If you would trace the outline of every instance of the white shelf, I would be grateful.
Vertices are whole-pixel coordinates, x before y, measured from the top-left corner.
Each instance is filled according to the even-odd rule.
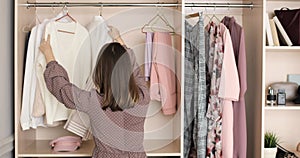
[[[91,157],[94,148],[94,144],[93,140],[85,141],[83,143],[79,149],[73,152],[55,152],[50,148],[49,144],[50,140],[37,140],[35,142],[19,151],[18,157]],[[144,144],[146,150],[146,148],[150,149],[153,147],[154,150],[151,151],[147,151],[147,156],[180,156],[180,141],[178,140],[173,141],[167,140],[145,140]],[[167,144],[164,147],[157,149],[154,148],[161,145],[159,144]]]
[[[285,105],[281,105],[277,106],[279,105],[271,106],[265,106],[264,109],[267,110],[300,110],[300,104],[288,103]]]
[[[292,52],[299,52],[300,54],[300,46],[267,46],[265,47],[267,52],[281,52],[285,51]]]
[[[149,156],[181,156],[180,149],[180,140],[178,139],[173,141],[171,140],[145,140],[144,143],[144,147],[146,151],[148,157]],[[164,147],[160,147],[161,145],[163,144],[167,144]],[[153,149],[155,150],[148,151],[146,150],[149,149]],[[161,148],[154,149],[156,148],[155,147],[159,147]]]

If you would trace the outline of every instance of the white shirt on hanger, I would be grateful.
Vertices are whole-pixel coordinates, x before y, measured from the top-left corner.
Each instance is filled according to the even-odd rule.
[[[112,42],[112,40],[109,34],[108,33],[109,29],[106,24],[104,19],[100,16],[95,16],[92,22],[87,25],[87,29],[88,29],[91,41],[92,51],[92,60],[93,58],[92,66],[93,70],[95,66],[97,61],[98,55],[102,47],[107,43]],[[90,122],[89,117],[85,113],[77,111],[72,111],[72,112],[69,118],[64,127],[66,129],[82,137],[83,137],[84,140],[89,138],[91,131]],[[86,90],[90,90],[95,87],[92,78],[92,73],[89,78],[88,82],[85,88]]]
[[[47,24],[45,31],[45,38],[49,34],[51,37],[51,41],[50,41],[54,55],[56,59],[68,72],[70,81],[76,85],[81,88],[85,88],[87,80],[92,71],[92,54],[89,35],[87,30],[77,22],[71,22],[69,23],[52,21]],[[46,112],[46,123],[50,125],[57,121],[65,120],[68,118],[70,111],[53,96],[48,90],[45,84],[43,73],[45,69],[46,65],[45,56],[41,53],[39,53],[37,64],[37,74],[41,89],[41,92],[44,100]],[[60,30],[67,31],[73,33],[68,33],[59,31]]]
[[[43,117],[36,118],[31,115],[31,114],[33,107],[34,98],[36,85],[36,81],[34,65],[35,59],[36,45],[38,37],[37,33],[42,24],[39,24],[32,28],[31,33],[29,39],[27,51],[26,61],[23,86],[23,90],[22,103],[20,119],[21,126],[23,130],[28,130],[31,126],[32,128],[36,128],[39,126],[43,126]]]
[[[35,103],[35,99],[39,99],[41,100],[43,98],[35,98],[36,96],[36,86],[37,82],[36,65],[37,58],[40,51],[39,52],[39,47],[42,39],[44,35],[45,26],[51,21],[53,21],[59,17],[61,17],[63,13],[59,13],[56,17],[49,20],[50,19],[46,19],[40,24],[39,24],[32,28],[30,38],[28,44],[27,54],[26,58],[26,62],[24,80],[22,101],[22,105],[20,119],[21,126],[23,130],[27,130],[30,128],[36,128],[39,126],[45,126],[44,123],[44,118],[43,116],[39,117],[34,117],[32,114],[33,108]]]

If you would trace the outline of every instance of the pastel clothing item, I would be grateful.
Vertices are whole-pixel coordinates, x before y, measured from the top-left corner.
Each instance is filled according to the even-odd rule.
[[[36,128],[39,126],[44,126],[43,119],[42,117],[33,117],[32,115],[33,105],[35,94],[36,79],[35,74],[34,63],[36,58],[35,57],[35,53],[37,48],[36,45],[37,36],[37,32],[39,25],[36,26],[32,28],[28,43],[26,61],[24,77],[23,86],[23,90],[22,103],[20,119],[22,130],[27,130],[31,128]]]
[[[85,88],[87,80],[92,71],[92,54],[89,35],[87,30],[82,26],[78,23],[70,22],[70,23],[51,21],[53,22],[48,23],[45,29],[45,38],[47,35],[51,35],[51,39],[50,43],[56,60],[60,62],[68,71],[70,76],[70,80],[80,88]],[[40,52],[37,62],[37,73],[40,85],[41,91],[45,105],[46,113],[46,120],[48,124],[52,125],[56,121],[66,120],[69,117],[70,111],[51,94],[46,87],[46,83],[44,82],[43,73],[46,68],[46,63],[44,55]],[[66,33],[66,31],[70,32],[72,33]]]
[[[175,60],[176,60],[174,47],[173,49],[172,44],[171,37],[170,33],[164,32],[155,32],[153,36],[153,42],[152,63],[151,67],[150,86],[150,96],[152,100],[161,101],[162,105],[162,112],[166,115],[170,115],[176,113],[177,97],[176,90],[177,78],[176,80]]]
[[[204,17],[200,16],[198,22],[194,26],[190,25],[186,20],[185,25],[185,72],[184,103],[184,157],[192,157],[204,158],[206,157],[207,125],[206,110],[207,112],[206,89],[206,76],[205,53],[205,47],[204,24],[203,18]],[[191,152],[192,143],[193,144],[195,152]]]
[[[224,24],[221,23],[219,27],[220,27],[220,32],[222,35],[223,40],[224,44],[224,56],[222,70],[221,74],[220,87],[218,97],[222,98],[223,114],[223,134],[222,138],[223,156],[225,158],[232,158],[233,156],[233,101],[238,101],[239,99],[240,90],[239,77],[236,64],[231,38],[229,31]]]
[[[233,125],[234,145],[233,158],[246,158],[247,156],[247,133],[246,118],[245,101],[244,97],[247,89],[247,81],[246,54],[244,34],[244,30],[236,21],[234,17],[229,17],[225,16],[221,22],[229,29],[232,41],[234,53],[238,71],[239,77],[240,88],[239,101],[234,101],[233,104],[233,119],[234,123]]]
[[[42,99],[41,91],[40,86],[38,82],[38,80],[37,80],[35,95],[33,107],[32,114],[33,117],[43,117],[45,113],[45,105]]]
[[[152,48],[153,36],[153,32],[146,32],[145,50],[145,63],[144,68],[145,66],[144,72],[145,76],[145,80],[148,81],[150,80],[151,69],[152,61]]]
[[[92,54],[92,65],[93,69],[95,67],[98,56],[99,53],[102,47],[107,43],[113,42],[112,41],[112,39],[108,32],[109,32],[110,29],[108,27],[105,21],[102,16],[95,16],[93,19],[86,27],[89,33],[90,38],[91,42]]]
[[[207,146],[207,157],[212,158],[221,158],[222,156],[222,145],[221,141],[222,133],[222,109],[221,100],[218,96],[219,91],[221,74],[223,62],[224,53],[223,46],[223,41],[220,33],[220,29],[213,23],[211,23],[205,28],[209,28],[210,37],[214,37],[210,40],[210,46],[211,46],[210,50],[214,52],[212,63],[213,61],[212,67],[209,72],[211,81],[210,88],[210,92],[207,113],[208,123]]]
[[[132,157],[137,158],[146,157],[143,145],[144,133],[144,123],[150,99],[149,92],[145,80],[138,67],[135,67],[133,73],[139,92],[139,100],[133,108],[114,112],[109,109],[104,110],[101,108],[102,96],[94,89],[87,91],[80,89],[69,81],[68,75],[64,68],[55,61],[48,63],[44,75],[47,86],[50,92],[62,103],[67,107],[73,109],[78,109],[78,110],[86,113],[90,118],[92,130],[95,142],[95,146],[93,154],[93,158],[126,157]]]
[[[38,84],[36,68],[37,64],[38,57],[40,52],[39,47],[42,39],[44,35],[45,26],[51,21],[53,21],[57,18],[62,16],[62,13],[60,13],[54,18],[50,19],[46,19],[41,23],[32,28],[31,35],[27,44],[26,63],[24,71],[23,89],[22,94],[22,103],[20,119],[22,130],[26,130],[32,128],[36,128],[39,126],[48,126],[44,124],[45,120],[43,114],[46,112],[42,109],[44,108],[44,102],[40,95],[39,91],[40,91]]]
[[[92,53],[92,68],[94,69],[96,65],[97,59],[101,49],[102,48],[104,44],[112,42],[112,40],[109,34],[108,33],[109,29],[104,20],[103,17],[99,16],[95,16],[92,21],[92,22],[87,25],[87,27],[91,41]],[[80,136],[85,140],[89,139],[91,135],[91,130],[90,121],[88,115],[84,113],[77,110],[73,110],[70,115],[64,127],[67,130]],[[83,89],[88,90],[90,90],[95,87],[93,82],[92,77],[93,74],[91,73],[85,88]]]

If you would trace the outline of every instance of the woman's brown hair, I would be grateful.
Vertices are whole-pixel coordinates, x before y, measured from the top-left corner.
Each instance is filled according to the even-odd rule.
[[[93,77],[94,82],[99,92],[103,99],[101,103],[103,110],[107,109],[108,107],[113,111],[121,111],[125,109],[133,107],[136,102],[138,101],[139,97],[138,88],[135,81],[133,74],[133,65],[131,62],[129,54],[125,48],[119,43],[114,42],[104,45],[100,51],[97,61],[96,66]]]

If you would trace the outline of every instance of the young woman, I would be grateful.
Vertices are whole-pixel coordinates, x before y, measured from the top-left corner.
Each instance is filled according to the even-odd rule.
[[[93,136],[94,136],[95,146],[93,153],[94,158],[126,158],[130,157],[137,158],[144,158],[146,155],[143,147],[144,129],[144,123],[150,99],[149,91],[135,59],[133,52],[125,47],[117,29],[111,27],[110,35],[118,42],[106,44],[100,51],[94,71],[93,78],[94,83],[97,88],[90,91],[81,90],[75,85],[70,83],[68,75],[65,69],[55,60],[50,43],[50,36],[48,35],[47,40],[43,40],[40,46],[40,50],[45,56],[47,64],[44,76],[47,87],[54,96],[68,108],[75,109],[82,111],[88,114],[90,118]]]

